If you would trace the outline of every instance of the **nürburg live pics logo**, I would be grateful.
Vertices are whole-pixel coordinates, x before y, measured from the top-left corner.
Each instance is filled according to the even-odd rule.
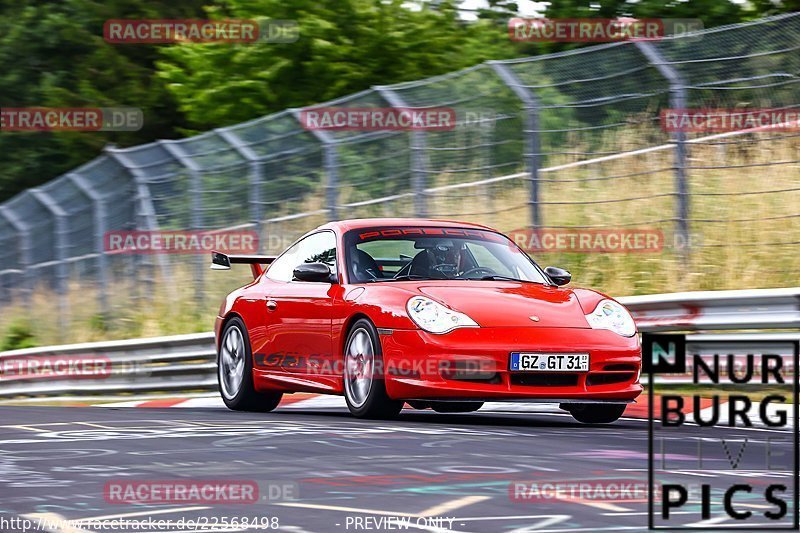
[[[798,521],[798,494],[800,490],[798,474],[798,355],[800,344],[796,336],[747,337],[741,335],[722,341],[700,336],[687,338],[683,335],[646,334],[642,337],[643,369],[648,379],[648,525],[651,530],[678,530],[797,531],[800,525]]]

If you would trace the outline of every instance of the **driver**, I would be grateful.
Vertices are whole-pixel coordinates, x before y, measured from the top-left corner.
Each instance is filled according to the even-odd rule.
[[[461,272],[462,260],[462,252],[465,247],[465,243],[461,242],[457,244],[452,240],[440,240],[432,249],[435,259],[435,265],[442,265],[442,271],[449,274],[457,274]]]
[[[428,277],[454,278],[463,271],[464,262],[464,253],[467,245],[463,242],[456,242],[451,239],[443,239],[435,242],[432,246],[421,251],[414,259],[411,266],[411,273]]]

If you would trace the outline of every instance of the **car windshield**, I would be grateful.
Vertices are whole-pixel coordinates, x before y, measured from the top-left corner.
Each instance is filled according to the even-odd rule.
[[[545,276],[535,263],[508,238],[492,231],[474,229],[422,227],[381,227],[353,230],[345,235],[346,259],[350,281],[355,283],[418,280],[511,280],[540,283],[547,283]]]

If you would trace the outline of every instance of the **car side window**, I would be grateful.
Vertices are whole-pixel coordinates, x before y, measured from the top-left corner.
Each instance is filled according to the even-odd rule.
[[[334,234],[329,231],[324,231],[314,234],[305,239],[298,255],[298,260],[295,267],[303,263],[322,263],[329,266],[332,273],[336,274],[336,239]]]
[[[307,237],[296,243],[274,262],[267,271],[266,276],[271,280],[288,282],[292,280],[294,270],[299,264],[319,262],[326,264],[330,267],[332,272],[336,274],[336,238],[333,232],[327,231],[321,231]]]

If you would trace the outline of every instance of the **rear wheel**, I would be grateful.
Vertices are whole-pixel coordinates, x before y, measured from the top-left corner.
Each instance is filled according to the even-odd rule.
[[[625,410],[626,404],[568,404],[563,407],[570,412],[574,419],[582,423],[591,424],[596,424],[611,423],[616,421],[621,417]]]
[[[483,406],[483,402],[473,401],[475,402],[431,402],[431,408],[438,413],[456,413],[471,412],[478,411]]]
[[[359,319],[353,325],[348,335],[344,355],[344,393],[346,402],[350,411],[354,416],[362,418],[391,418],[397,416],[402,408],[404,402],[390,399],[386,392],[384,376],[382,374],[383,364],[381,347],[375,326],[368,319]]]
[[[220,392],[225,405],[230,409],[235,410],[268,412],[276,408],[281,400],[282,392],[272,392],[264,393],[255,391],[252,373],[253,367],[251,347],[247,331],[241,319],[233,316],[226,324],[222,333],[218,356],[218,370],[217,374]]]

